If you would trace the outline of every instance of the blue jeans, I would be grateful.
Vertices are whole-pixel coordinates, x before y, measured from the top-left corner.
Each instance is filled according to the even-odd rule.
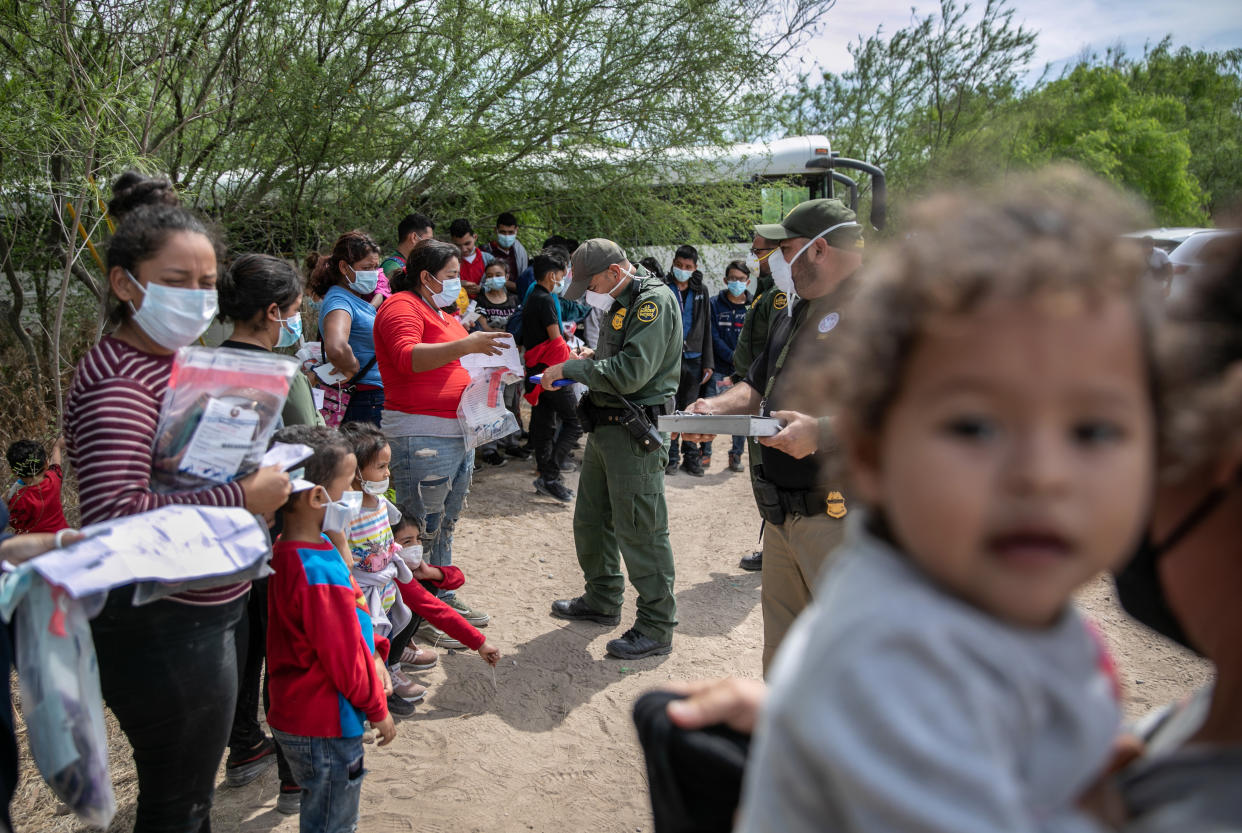
[[[470,484],[474,465],[474,452],[466,450],[463,437],[391,437],[390,446],[392,451],[391,470],[392,486],[402,513],[420,524],[424,558],[433,566],[452,565],[452,543],[454,526],[462,511]],[[454,591],[440,591],[441,598],[452,598]]]
[[[342,422],[366,422],[380,427],[385,398],[383,388],[374,390],[356,390],[352,395],[343,417]]]
[[[295,779],[302,790],[299,829],[302,833],[354,833],[357,827],[362,781],[365,774],[362,737],[308,737],[288,734],[273,729],[273,733],[286,756]]]
[[[717,381],[722,375],[719,371],[715,371],[706,384],[706,397],[712,397],[725,390],[720,388]],[[732,445],[729,453],[740,458],[745,449],[745,436],[735,435],[732,438]],[[712,447],[712,442],[701,443],[703,453],[710,455]]]

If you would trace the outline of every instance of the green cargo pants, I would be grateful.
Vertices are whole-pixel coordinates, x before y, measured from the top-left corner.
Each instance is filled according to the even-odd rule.
[[[585,578],[585,603],[599,612],[610,614],[619,612],[624,596],[624,580],[619,565],[623,558],[629,579],[638,593],[636,631],[664,643],[671,640],[676,621],[673,556],[668,531],[668,516],[664,490],[664,469],[668,461],[668,439],[666,434],[662,451],[644,453],[622,426],[602,425],[588,436],[582,463],[574,515],[574,531],[577,556]]]

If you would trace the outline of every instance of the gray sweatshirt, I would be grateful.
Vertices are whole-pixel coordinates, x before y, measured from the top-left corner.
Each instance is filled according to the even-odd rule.
[[[1120,725],[1120,710],[1097,643],[1071,606],[1053,627],[1040,631],[1010,626],[943,592],[894,549],[865,532],[863,512],[851,512],[848,536],[834,564],[821,579],[816,599],[797,621],[777,655],[746,775],[737,831],[781,833],[1009,833],[1013,831],[1097,831],[1102,829],[1074,807],[1078,796],[1103,772]]]

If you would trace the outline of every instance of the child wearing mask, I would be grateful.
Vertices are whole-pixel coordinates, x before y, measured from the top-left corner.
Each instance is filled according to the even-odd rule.
[[[322,530],[339,528],[345,512],[342,499],[357,475],[357,461],[348,443],[335,429],[297,425],[277,432],[276,441],[308,445],[315,451],[294,476],[293,493],[282,509],[283,531],[274,546],[268,593],[269,615],[267,652],[271,697],[268,721],[302,791],[299,829],[304,833],[347,833],[356,829],[364,766],[363,719],[370,721],[383,747],[393,740],[397,731],[386,704],[386,676],[382,662],[375,657],[376,641],[366,603],[339,551]]]
[[[13,473],[18,479],[7,497],[10,515],[9,522],[16,533],[55,533],[70,527],[63,512],[62,498],[63,478],[61,459],[65,444],[64,437],[59,437],[53,445],[50,460],[42,444],[31,440],[20,440],[10,445],[5,455]]]
[[[387,498],[391,449],[383,431],[369,423],[343,423],[339,429],[342,436],[352,447],[358,466],[350,489],[360,493],[361,508],[350,517],[346,531],[346,539],[352,575],[364,594],[375,633],[390,640],[389,669],[393,690],[388,703],[389,710],[400,718],[414,713],[414,704],[424,700],[426,688],[406,677],[400,670],[400,659],[409,639],[398,645],[398,635],[411,624],[413,616],[397,589],[397,582],[410,582],[414,577],[392,534],[391,526],[402,514]]]
[[[482,290],[477,299],[477,309],[480,314],[480,327],[489,331],[506,332],[509,320],[519,307],[517,297],[506,289],[507,275],[507,265],[501,261],[494,261],[485,268],[482,284]]]
[[[1100,830],[1086,808],[1108,807],[1104,777],[1120,721],[1115,678],[1102,644],[1072,603],[1082,584],[1125,561],[1139,541],[1154,482],[1155,406],[1148,307],[1140,298],[1143,260],[1121,235],[1136,219],[1120,197],[1078,172],[1054,172],[1004,184],[1004,190],[934,197],[913,212],[911,231],[876,260],[852,306],[818,328],[823,338],[827,368],[827,384],[807,384],[830,392],[836,433],[844,445],[859,509],[851,508],[847,538],[820,581],[818,593],[777,654],[745,784],[738,831],[907,831],[961,833]]]
[[[458,589],[465,583],[464,575],[459,568],[449,565],[437,567],[422,560],[421,531],[416,519],[405,515],[393,525],[392,532],[417,581],[397,584],[402,597],[414,614],[413,623],[397,637],[394,646],[403,647],[405,652],[393,651],[392,656],[401,658],[402,663],[417,670],[422,670],[410,653],[409,641],[424,619],[442,635],[437,638],[437,646],[453,649],[469,649],[477,651],[490,665],[496,665],[501,655],[499,650],[490,644],[482,634],[426,586],[448,590]]]

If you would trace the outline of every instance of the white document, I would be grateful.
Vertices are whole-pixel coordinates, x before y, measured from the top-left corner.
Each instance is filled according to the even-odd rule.
[[[55,549],[29,563],[49,582],[64,587],[75,598],[140,581],[172,583],[239,573],[252,567],[271,552],[267,534],[255,517],[243,508],[175,505],[83,528],[86,539],[62,549]]]
[[[316,410],[323,410],[325,399],[325,392],[322,388],[316,387],[312,387],[311,390],[313,400]]]
[[[278,443],[273,444],[268,450],[261,461],[261,467],[267,467],[279,465],[281,469],[287,471],[312,456],[314,451],[311,447],[301,444]]]
[[[330,362],[314,367],[314,372],[323,383],[331,385],[347,381],[351,376],[337,370]]]
[[[502,352],[498,355],[491,356],[475,353],[464,356],[460,359],[462,366],[470,372],[472,378],[478,378],[485,375],[488,370],[498,368],[504,368],[508,374],[512,374],[512,379],[506,374],[505,382],[519,381],[522,377],[523,369],[520,355],[512,335],[507,333],[497,342],[502,348]]]
[[[218,482],[229,482],[237,473],[254,443],[255,435],[259,427],[260,417],[258,411],[213,397],[208,400],[200,421],[182,458],[179,471]]]

